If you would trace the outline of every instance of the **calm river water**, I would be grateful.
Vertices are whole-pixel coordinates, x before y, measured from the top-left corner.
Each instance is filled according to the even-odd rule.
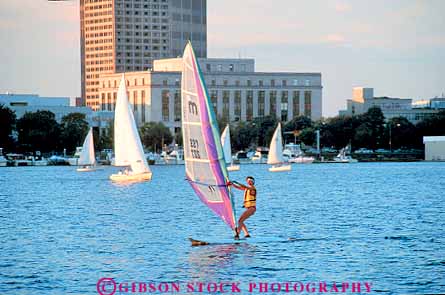
[[[372,294],[445,293],[445,163],[380,163],[295,165],[290,173],[268,173],[266,165],[245,165],[230,177],[242,182],[247,174],[256,177],[258,192],[257,212],[247,223],[254,237],[295,237],[296,241],[284,242],[230,244],[190,247],[187,237],[215,240],[232,237],[230,229],[199,201],[184,178],[183,166],[152,166],[154,181],[125,186],[112,184],[107,177],[116,169],[110,166],[93,173],[76,173],[73,167],[22,167],[0,168],[0,294],[98,294],[96,284],[101,277],[113,278],[117,282],[178,282],[182,284],[193,281],[212,282],[239,282],[244,295],[249,282],[328,282],[372,282]],[[237,211],[242,211],[242,193],[237,191]]]

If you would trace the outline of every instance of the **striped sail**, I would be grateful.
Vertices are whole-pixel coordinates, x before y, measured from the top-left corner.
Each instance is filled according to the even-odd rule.
[[[235,220],[235,214],[232,195],[226,184],[228,176],[216,118],[205,86],[203,77],[190,42],[189,42],[184,50],[181,93],[182,97],[182,127],[184,147],[184,153],[186,176],[193,189],[202,201],[212,210],[230,227],[234,229],[236,225]]]

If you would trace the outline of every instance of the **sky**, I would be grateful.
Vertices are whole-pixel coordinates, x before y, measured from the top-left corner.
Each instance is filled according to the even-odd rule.
[[[352,97],[352,87],[374,87],[374,96],[386,96],[419,99],[426,99],[442,95],[445,91],[445,0],[364,0],[358,1],[336,0],[236,0],[207,0],[208,57],[243,58],[256,58],[256,71],[277,72],[318,72],[322,73],[323,97],[323,116],[330,117],[337,115],[339,110],[345,108],[347,99]],[[79,0],[68,2],[48,2],[44,0],[0,0],[0,93],[34,93],[44,96],[80,96]]]

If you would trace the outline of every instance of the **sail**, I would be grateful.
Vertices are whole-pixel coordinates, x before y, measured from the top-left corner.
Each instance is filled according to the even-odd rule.
[[[118,91],[115,111],[114,130],[114,142],[115,162],[115,166],[131,166],[131,170],[136,174],[147,172],[150,172],[144,153],[132,110],[128,100],[125,78],[123,74]]]
[[[95,160],[94,146],[93,137],[93,132],[91,127],[86,137],[82,147],[82,151],[79,158],[78,165],[94,165],[96,161]]]
[[[230,135],[230,128],[228,124],[221,135],[221,142],[223,147],[225,162],[227,164],[231,164],[232,160],[231,148]]]
[[[270,146],[269,151],[268,157],[267,164],[278,164],[284,162],[283,157],[282,137],[281,132],[281,123],[278,123],[278,125],[273,135]]]
[[[184,153],[186,176],[193,189],[203,202],[221,218],[227,225],[233,229],[235,228],[235,213],[231,193],[229,189],[226,185],[228,178],[228,174],[224,160],[224,156],[217,123],[213,108],[210,104],[209,98],[202,75],[190,42],[186,46],[183,57],[182,86],[181,90],[182,100],[182,127],[184,147]]]

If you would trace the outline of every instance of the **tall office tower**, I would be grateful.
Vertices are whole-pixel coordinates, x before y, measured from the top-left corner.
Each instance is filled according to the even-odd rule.
[[[180,56],[187,41],[191,40],[197,56],[202,57],[207,57],[206,0],[80,0],[81,56],[81,68],[82,96],[88,105],[94,110],[99,110],[99,75],[132,71],[138,71],[150,69],[154,59],[167,58]]]

